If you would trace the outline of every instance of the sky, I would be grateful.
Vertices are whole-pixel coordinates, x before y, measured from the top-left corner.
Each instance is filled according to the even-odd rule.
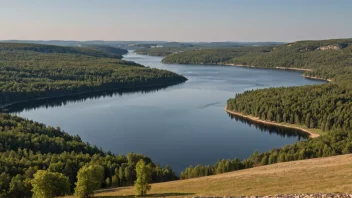
[[[0,40],[108,40],[129,41],[133,40],[160,41],[187,41],[191,42],[200,41],[241,41],[245,42],[260,41],[274,41],[289,42],[299,40],[313,40],[339,38],[352,38],[352,0],[0,0]]]

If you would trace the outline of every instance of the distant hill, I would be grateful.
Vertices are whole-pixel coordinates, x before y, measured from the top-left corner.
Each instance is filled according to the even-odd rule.
[[[82,47],[96,49],[94,50],[102,51],[106,53],[121,55],[124,55],[128,53],[128,50],[114,47],[103,45],[82,45]]]
[[[271,46],[247,46],[241,47],[219,48],[212,47],[212,48],[185,50],[181,53],[172,53],[163,60],[164,63],[195,64],[227,64],[264,67],[272,68],[276,67],[293,68],[304,68],[313,69],[312,73],[307,71],[305,75],[323,78],[325,79],[332,78],[336,78],[336,80],[349,78],[346,75],[352,75],[352,39],[334,39],[330,40],[306,41],[299,41],[291,43]]]
[[[123,54],[119,53],[110,53],[113,52],[120,51],[124,52],[127,50],[121,50],[117,48],[114,48],[106,46],[100,46],[78,47],[65,47],[61,46],[37,44],[23,43],[0,43],[0,50],[5,51],[29,51],[41,53],[49,53],[70,54],[74,54],[92,56],[97,57],[112,58],[116,58],[121,59]]]

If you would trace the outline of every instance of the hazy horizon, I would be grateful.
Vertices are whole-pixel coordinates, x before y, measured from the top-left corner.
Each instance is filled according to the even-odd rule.
[[[323,0],[312,0],[308,1],[300,0],[292,1],[268,0],[264,1],[244,0],[225,0],[221,1],[209,0],[195,0],[191,1],[183,0],[121,0],[117,1],[109,0],[94,1],[90,0],[66,0],[56,1],[34,0],[30,2],[22,0],[1,0],[0,16],[2,19],[0,23],[2,30],[0,34],[0,40],[47,40],[88,41],[96,40],[107,41],[157,41],[192,42],[290,42],[300,40],[314,40],[344,38],[352,38],[352,27],[347,19],[352,18],[350,10],[352,6],[352,1],[346,0],[337,1]]]

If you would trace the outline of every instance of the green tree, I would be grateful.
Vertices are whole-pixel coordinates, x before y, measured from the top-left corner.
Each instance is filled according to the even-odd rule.
[[[26,180],[25,177],[20,175],[21,174],[17,174],[16,176],[11,179],[11,182],[9,188],[9,195],[12,197],[31,197],[32,194],[31,191],[32,186],[31,188],[30,180],[27,178]]]
[[[130,167],[125,167],[124,171],[125,177],[127,184],[127,185],[131,185],[132,182],[133,184],[132,179],[131,171]]]
[[[110,177],[107,177],[105,180],[106,187],[110,187],[111,185],[111,181]]]
[[[7,195],[6,189],[7,189],[9,185],[10,179],[9,175],[4,172],[3,171],[0,175],[0,197],[6,197]]]
[[[104,178],[104,169],[102,166],[98,165],[91,165],[89,166],[84,166],[78,171],[75,192],[75,196],[80,197],[88,197],[88,195],[93,194],[94,190],[99,189]]]
[[[119,173],[118,175],[120,180],[120,186],[123,186],[124,176],[125,176],[124,171],[124,170],[120,165],[119,170],[118,174]]]
[[[62,196],[68,194],[70,191],[70,185],[68,177],[67,177],[60,173],[53,173],[48,171],[40,170],[34,174],[34,178],[31,182],[32,186],[33,197],[40,198],[52,198],[56,196]]]
[[[135,182],[135,188],[138,195],[146,195],[147,193],[151,188],[151,187],[149,184],[150,180],[151,182],[151,177],[152,171],[150,165],[146,165],[146,163],[142,159],[137,163],[136,168],[137,179]]]
[[[114,176],[112,176],[111,182],[111,186],[115,187],[118,186],[118,178],[115,174]]]

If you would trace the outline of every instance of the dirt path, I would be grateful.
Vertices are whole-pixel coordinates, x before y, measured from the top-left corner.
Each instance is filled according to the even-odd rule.
[[[311,139],[312,138],[316,138],[320,136],[319,134],[313,132],[303,128],[295,126],[291,126],[286,124],[277,123],[275,122],[262,120],[257,117],[253,117],[253,116],[246,115],[236,112],[229,110],[225,106],[225,111],[233,115],[239,116],[245,118],[246,118],[255,122],[258,122],[271,125],[279,126],[283,127],[296,129],[304,132],[310,134]]]

